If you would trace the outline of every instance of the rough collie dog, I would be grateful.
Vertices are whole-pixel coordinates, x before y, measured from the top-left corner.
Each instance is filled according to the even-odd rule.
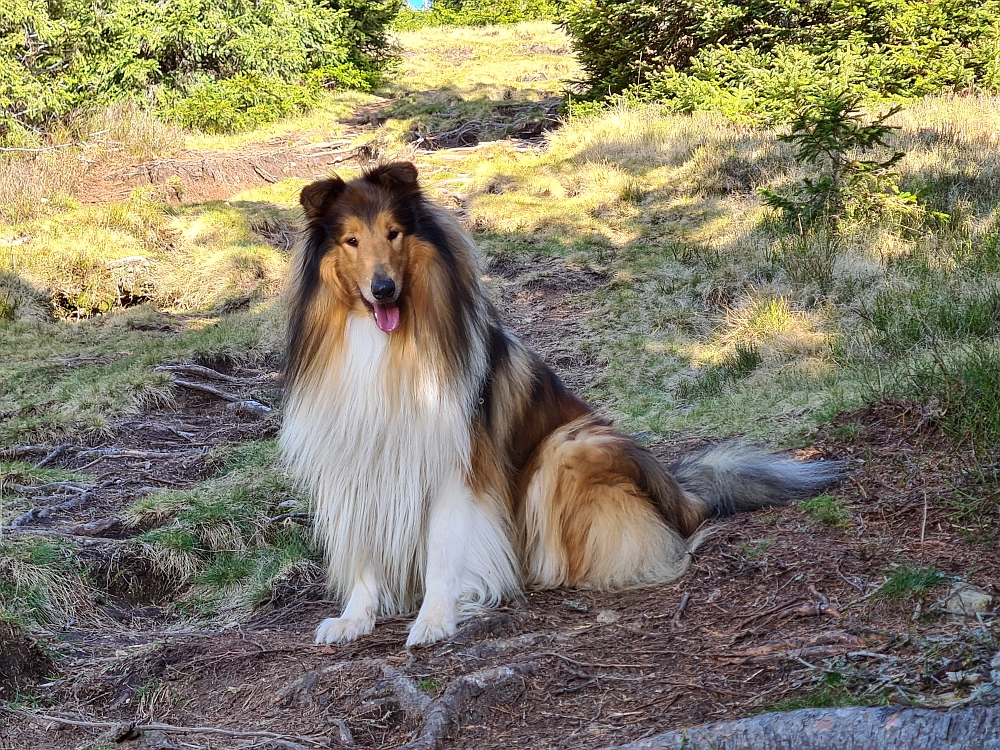
[[[685,573],[700,525],[712,516],[798,499],[830,483],[838,474],[831,464],[798,462],[731,445],[687,457],[666,471],[641,445],[619,433],[564,387],[552,370],[504,329],[482,286],[473,245],[452,216],[423,197],[413,164],[398,162],[371,169],[349,183],[335,177],[309,184],[300,194],[306,220],[292,275],[287,358],[287,410],[280,440],[291,469],[315,499],[315,527],[326,548],[331,588],[347,603],[340,617],[323,620],[316,633],[317,643],[345,643],[372,631],[377,616],[419,611],[406,646],[433,642],[451,635],[464,615],[527,589],[569,586],[610,590],[669,581]]]

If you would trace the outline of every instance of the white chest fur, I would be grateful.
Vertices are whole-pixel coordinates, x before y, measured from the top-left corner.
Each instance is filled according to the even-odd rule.
[[[352,316],[347,325],[344,353],[322,373],[291,393],[280,442],[294,474],[309,489],[314,503],[317,534],[326,546],[330,581],[336,591],[345,598],[363,570],[374,575],[382,592],[379,609],[385,614],[409,611],[419,600],[426,562],[426,530],[430,501],[449,478],[468,465],[470,442],[468,417],[463,408],[461,395],[443,386],[437,378],[415,372],[390,372],[389,336],[378,329],[372,319]]]

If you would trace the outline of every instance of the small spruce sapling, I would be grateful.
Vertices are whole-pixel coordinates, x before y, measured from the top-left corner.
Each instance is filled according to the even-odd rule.
[[[784,195],[768,189],[761,189],[765,203],[779,210],[787,223],[797,227],[801,233],[818,222],[825,222],[834,233],[838,232],[843,221],[866,212],[884,212],[911,213],[919,209],[917,195],[899,190],[897,173],[891,169],[906,153],[894,150],[887,159],[865,158],[866,154],[878,148],[888,146],[887,140],[894,127],[885,123],[901,109],[894,107],[869,123],[861,107],[861,97],[848,91],[815,99],[798,110],[792,123],[792,132],[778,139],[795,146],[795,158],[800,164],[817,168],[818,176],[805,178],[793,188],[792,193]]]

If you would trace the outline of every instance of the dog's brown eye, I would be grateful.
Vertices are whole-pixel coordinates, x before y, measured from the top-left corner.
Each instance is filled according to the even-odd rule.
[[[396,230],[391,230],[388,234],[388,238],[390,241],[394,240],[399,236],[399,232]]]
[[[346,239],[344,243],[345,244],[353,247],[357,247],[358,246],[358,242],[357,238],[353,237],[349,237],[351,238]]]

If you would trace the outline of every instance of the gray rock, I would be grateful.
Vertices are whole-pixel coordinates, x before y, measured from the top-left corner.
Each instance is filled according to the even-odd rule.
[[[944,601],[944,608],[950,613],[962,615],[973,615],[990,611],[992,606],[993,597],[981,589],[966,583],[958,582],[951,587]]]

